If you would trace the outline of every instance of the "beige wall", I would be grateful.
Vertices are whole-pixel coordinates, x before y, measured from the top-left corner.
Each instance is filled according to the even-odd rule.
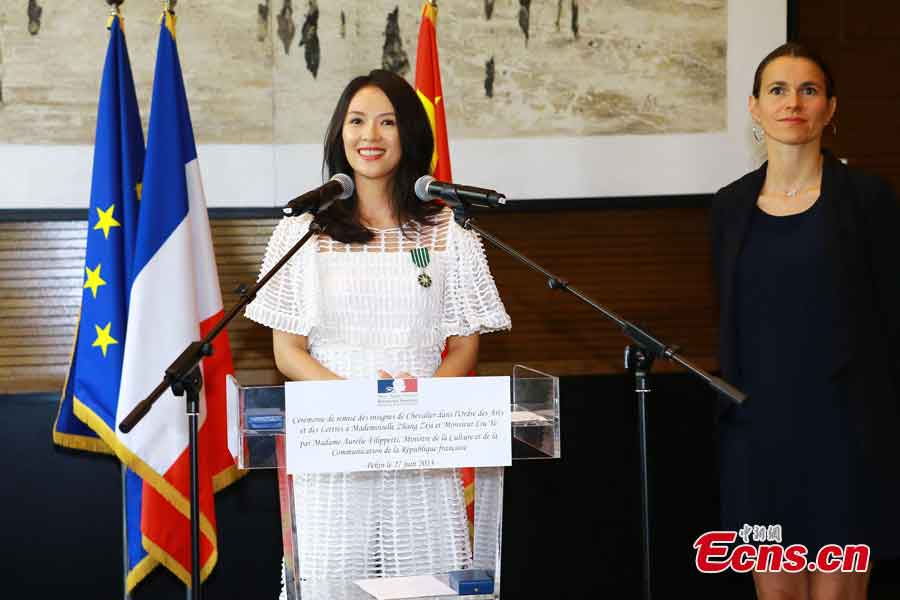
[[[726,127],[726,82],[727,0],[629,0],[533,2],[527,16],[527,44],[518,1],[495,1],[490,19],[486,18],[484,0],[455,0],[441,5],[439,38],[450,128],[456,138],[718,131]],[[395,47],[409,65],[400,72],[413,79],[421,0],[349,0],[345,1],[269,0],[267,18],[262,18],[258,0],[183,0],[177,5],[179,45],[198,143],[318,143],[336,98],[349,77],[381,66],[388,14],[396,7],[400,43]],[[0,7],[0,45],[3,49],[3,106],[0,110],[0,143],[90,144],[93,137],[98,86],[105,43],[105,3],[100,0],[41,0],[40,27],[31,35],[25,1],[6,0]],[[153,0],[128,0],[123,5],[127,36],[142,113],[147,117],[161,3]],[[318,11],[319,66],[314,78],[300,42],[304,21],[314,8]],[[485,89],[486,63],[494,58],[492,98]]]

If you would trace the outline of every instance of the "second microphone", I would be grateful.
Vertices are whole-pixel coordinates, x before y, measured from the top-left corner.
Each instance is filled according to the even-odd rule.
[[[456,206],[461,204],[483,208],[496,208],[506,204],[506,196],[493,190],[461,185],[440,181],[429,175],[424,175],[415,182],[414,188],[416,196],[424,203],[438,199],[442,200],[449,206]]]

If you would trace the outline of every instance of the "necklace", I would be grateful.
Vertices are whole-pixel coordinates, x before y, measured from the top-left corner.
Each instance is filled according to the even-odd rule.
[[[820,184],[815,186],[807,188],[802,188],[798,187],[782,191],[770,191],[767,193],[772,193],[784,196],[788,198],[792,199],[801,194],[820,191]],[[814,178],[818,181],[821,181],[822,169],[822,164],[820,159],[816,177]]]
[[[820,186],[813,187],[801,190],[802,189],[795,189],[786,191],[780,193],[789,198],[793,198],[797,196],[802,193],[815,192],[820,190]]]

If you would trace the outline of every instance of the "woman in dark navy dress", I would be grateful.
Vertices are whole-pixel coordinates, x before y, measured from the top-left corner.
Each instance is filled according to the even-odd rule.
[[[810,562],[824,544],[868,544],[874,558],[900,556],[900,417],[898,413],[900,373],[900,205],[887,183],[847,167],[820,146],[823,130],[832,125],[837,103],[830,69],[801,45],[789,43],[773,51],[758,67],[748,107],[755,122],[754,137],[765,144],[768,160],[762,167],[717,192],[712,209],[713,254],[720,304],[720,358],[723,375],[750,396],[742,406],[723,406],[719,425],[723,527],[737,531],[745,525],[781,525],[782,545],[805,544]],[[806,573],[756,572],[753,576],[760,599],[865,599],[869,572]]]

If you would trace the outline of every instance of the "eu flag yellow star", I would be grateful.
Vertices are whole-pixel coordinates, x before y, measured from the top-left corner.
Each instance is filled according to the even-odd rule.
[[[87,279],[82,289],[91,289],[92,295],[96,300],[98,287],[105,285],[107,282],[100,277],[101,264],[97,263],[96,269],[92,270],[85,265],[85,268]]]
[[[98,207],[96,208],[98,216],[98,220],[93,229],[96,230],[102,230],[104,234],[105,239],[108,239],[109,232],[112,227],[121,227],[121,225],[113,216],[115,204],[111,204],[107,210],[102,210]]]
[[[106,326],[103,328],[95,324],[95,328],[97,333],[97,339],[93,342],[92,347],[101,347],[103,356],[106,357],[108,345],[119,344],[118,340],[112,338],[110,334],[111,322],[108,322]]]

